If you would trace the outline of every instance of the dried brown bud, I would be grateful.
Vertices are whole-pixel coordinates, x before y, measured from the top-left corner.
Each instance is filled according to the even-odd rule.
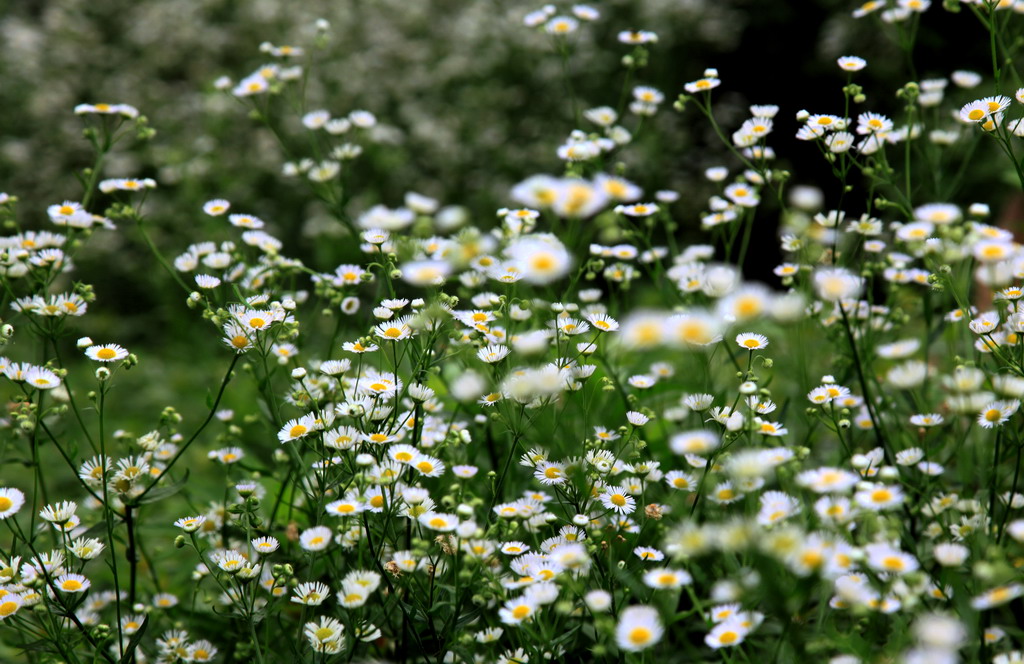
[[[396,578],[400,577],[402,573],[398,565],[395,561],[388,561],[384,566],[385,571],[392,576]]]
[[[290,522],[286,527],[285,532],[285,536],[289,542],[296,542],[300,539],[300,535],[297,522]]]
[[[442,535],[435,538],[435,540],[440,546],[443,552],[447,555],[452,555],[456,552],[452,541],[450,537]]]
[[[662,519],[663,513],[661,505],[651,503],[645,507],[645,514],[648,518],[658,520]]]

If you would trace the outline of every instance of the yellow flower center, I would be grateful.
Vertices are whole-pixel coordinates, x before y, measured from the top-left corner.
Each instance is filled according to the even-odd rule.
[[[738,634],[732,631],[726,631],[721,634],[718,639],[721,644],[726,645],[734,643],[738,640]]]
[[[631,643],[638,645],[644,644],[650,641],[653,635],[649,629],[645,627],[636,627],[630,631],[628,637]]]
[[[617,181],[608,181],[605,186],[607,193],[616,198],[620,198],[626,195],[626,189],[625,185]]]
[[[712,340],[706,325],[699,321],[690,321],[683,325],[681,331],[682,337],[685,342],[700,344],[705,344]]]
[[[6,496],[0,496],[0,512],[8,510],[13,506],[13,501]]]
[[[905,565],[903,560],[896,556],[888,556],[882,560],[882,564],[887,570],[898,571],[903,569]]]
[[[759,299],[755,297],[744,297],[737,302],[736,309],[736,313],[745,317],[749,317],[757,315],[761,310],[761,304]],[[740,195],[746,195],[744,189],[744,194]]]
[[[539,254],[533,258],[532,265],[536,270],[545,271],[553,269],[555,265],[555,259],[549,254]]]
[[[814,550],[810,550],[803,553],[801,557],[801,562],[806,566],[810,568],[818,568],[823,562],[823,557],[820,551]]]
[[[876,503],[880,503],[888,501],[892,498],[892,494],[889,490],[885,489],[876,489],[871,493],[870,497],[872,501]]]
[[[62,589],[66,591],[76,591],[82,589],[82,583],[76,579],[66,579],[62,584]]]
[[[295,424],[289,431],[289,436],[293,438],[301,436],[307,432],[308,428],[301,424]]]
[[[620,507],[625,506],[627,502],[625,497],[620,494],[615,494],[610,497],[610,502],[615,505]]]
[[[530,614],[530,607],[525,605],[521,605],[514,608],[512,612],[512,616],[518,620],[522,620]]]

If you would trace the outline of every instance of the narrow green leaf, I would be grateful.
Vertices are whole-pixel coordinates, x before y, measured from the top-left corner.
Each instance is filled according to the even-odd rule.
[[[187,482],[190,474],[187,468],[181,479],[168,486],[152,490],[138,503],[141,504],[146,504],[155,502],[171,496],[181,491]]]
[[[120,664],[130,664],[133,660],[133,655],[147,629],[150,618],[147,616],[140,627],[132,636],[120,660]]]

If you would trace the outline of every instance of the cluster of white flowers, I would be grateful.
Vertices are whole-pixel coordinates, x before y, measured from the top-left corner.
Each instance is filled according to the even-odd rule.
[[[683,86],[675,110],[697,107],[722,140],[722,166],[702,167],[711,193],[703,212],[688,214],[668,177],[629,165],[636,140],[667,101],[662,89],[632,81],[660,42],[655,31],[618,31],[615,48],[629,47],[621,93],[587,109],[573,96],[573,125],[550,140],[549,166],[562,164],[564,174],[522,173],[484,215],[409,188],[401,198],[350,195],[359,167],[393,139],[385,114],[306,104],[309,47],[262,44],[259,51],[274,62],[214,87],[269,126],[283,146],[306,144],[308,152],[288,152],[280,172],[307,188],[346,241],[308,251],[277,214],[239,212],[240,195],[223,193],[186,212],[207,224],[209,238],[188,234],[168,259],[147,229],[146,198],[166,195],[151,178],[100,178],[109,150],[132,129],[146,139],[145,118],[126,104],[79,104],[97,155],[81,199],[50,205],[43,217],[60,230],[24,230],[0,239],[0,275],[11,320],[0,329],[5,390],[0,517],[11,537],[0,542],[0,637],[68,661],[155,662],[366,660],[383,657],[468,664],[659,656],[721,661],[939,662],[1022,660],[1016,620],[1024,555],[1021,406],[1024,395],[1024,254],[1011,231],[988,223],[988,204],[945,201],[945,176],[910,169],[952,142],[987,141],[1013,158],[1020,120],[1006,119],[1024,91],[948,106],[945,77],[903,87],[905,122],[850,106],[868,101],[852,80],[868,63],[856,55],[837,59],[846,107],[842,115],[796,112],[800,127],[786,151],[816,150],[843,192],[829,207],[822,186],[789,187],[792,174],[775,166],[780,106],[758,103],[723,132],[712,107],[727,78],[711,67]],[[174,316],[191,316],[185,372],[205,376],[199,358],[222,357],[219,384],[177,387],[189,411],[117,412],[139,358],[124,346],[84,337],[106,295],[70,277],[82,246],[109,238],[115,222],[131,221],[175,292]],[[543,7],[522,18],[565,60],[603,11],[581,4]],[[781,263],[760,281],[751,277],[753,229],[778,217]],[[914,29],[929,0],[871,1],[853,12]],[[981,75],[957,70],[948,79],[963,90],[979,85]],[[968,3],[981,18],[1021,3]],[[3,194],[0,214],[14,225],[17,201]],[[284,120],[267,110],[280,99],[289,102]],[[145,426],[142,436],[110,425]]]

